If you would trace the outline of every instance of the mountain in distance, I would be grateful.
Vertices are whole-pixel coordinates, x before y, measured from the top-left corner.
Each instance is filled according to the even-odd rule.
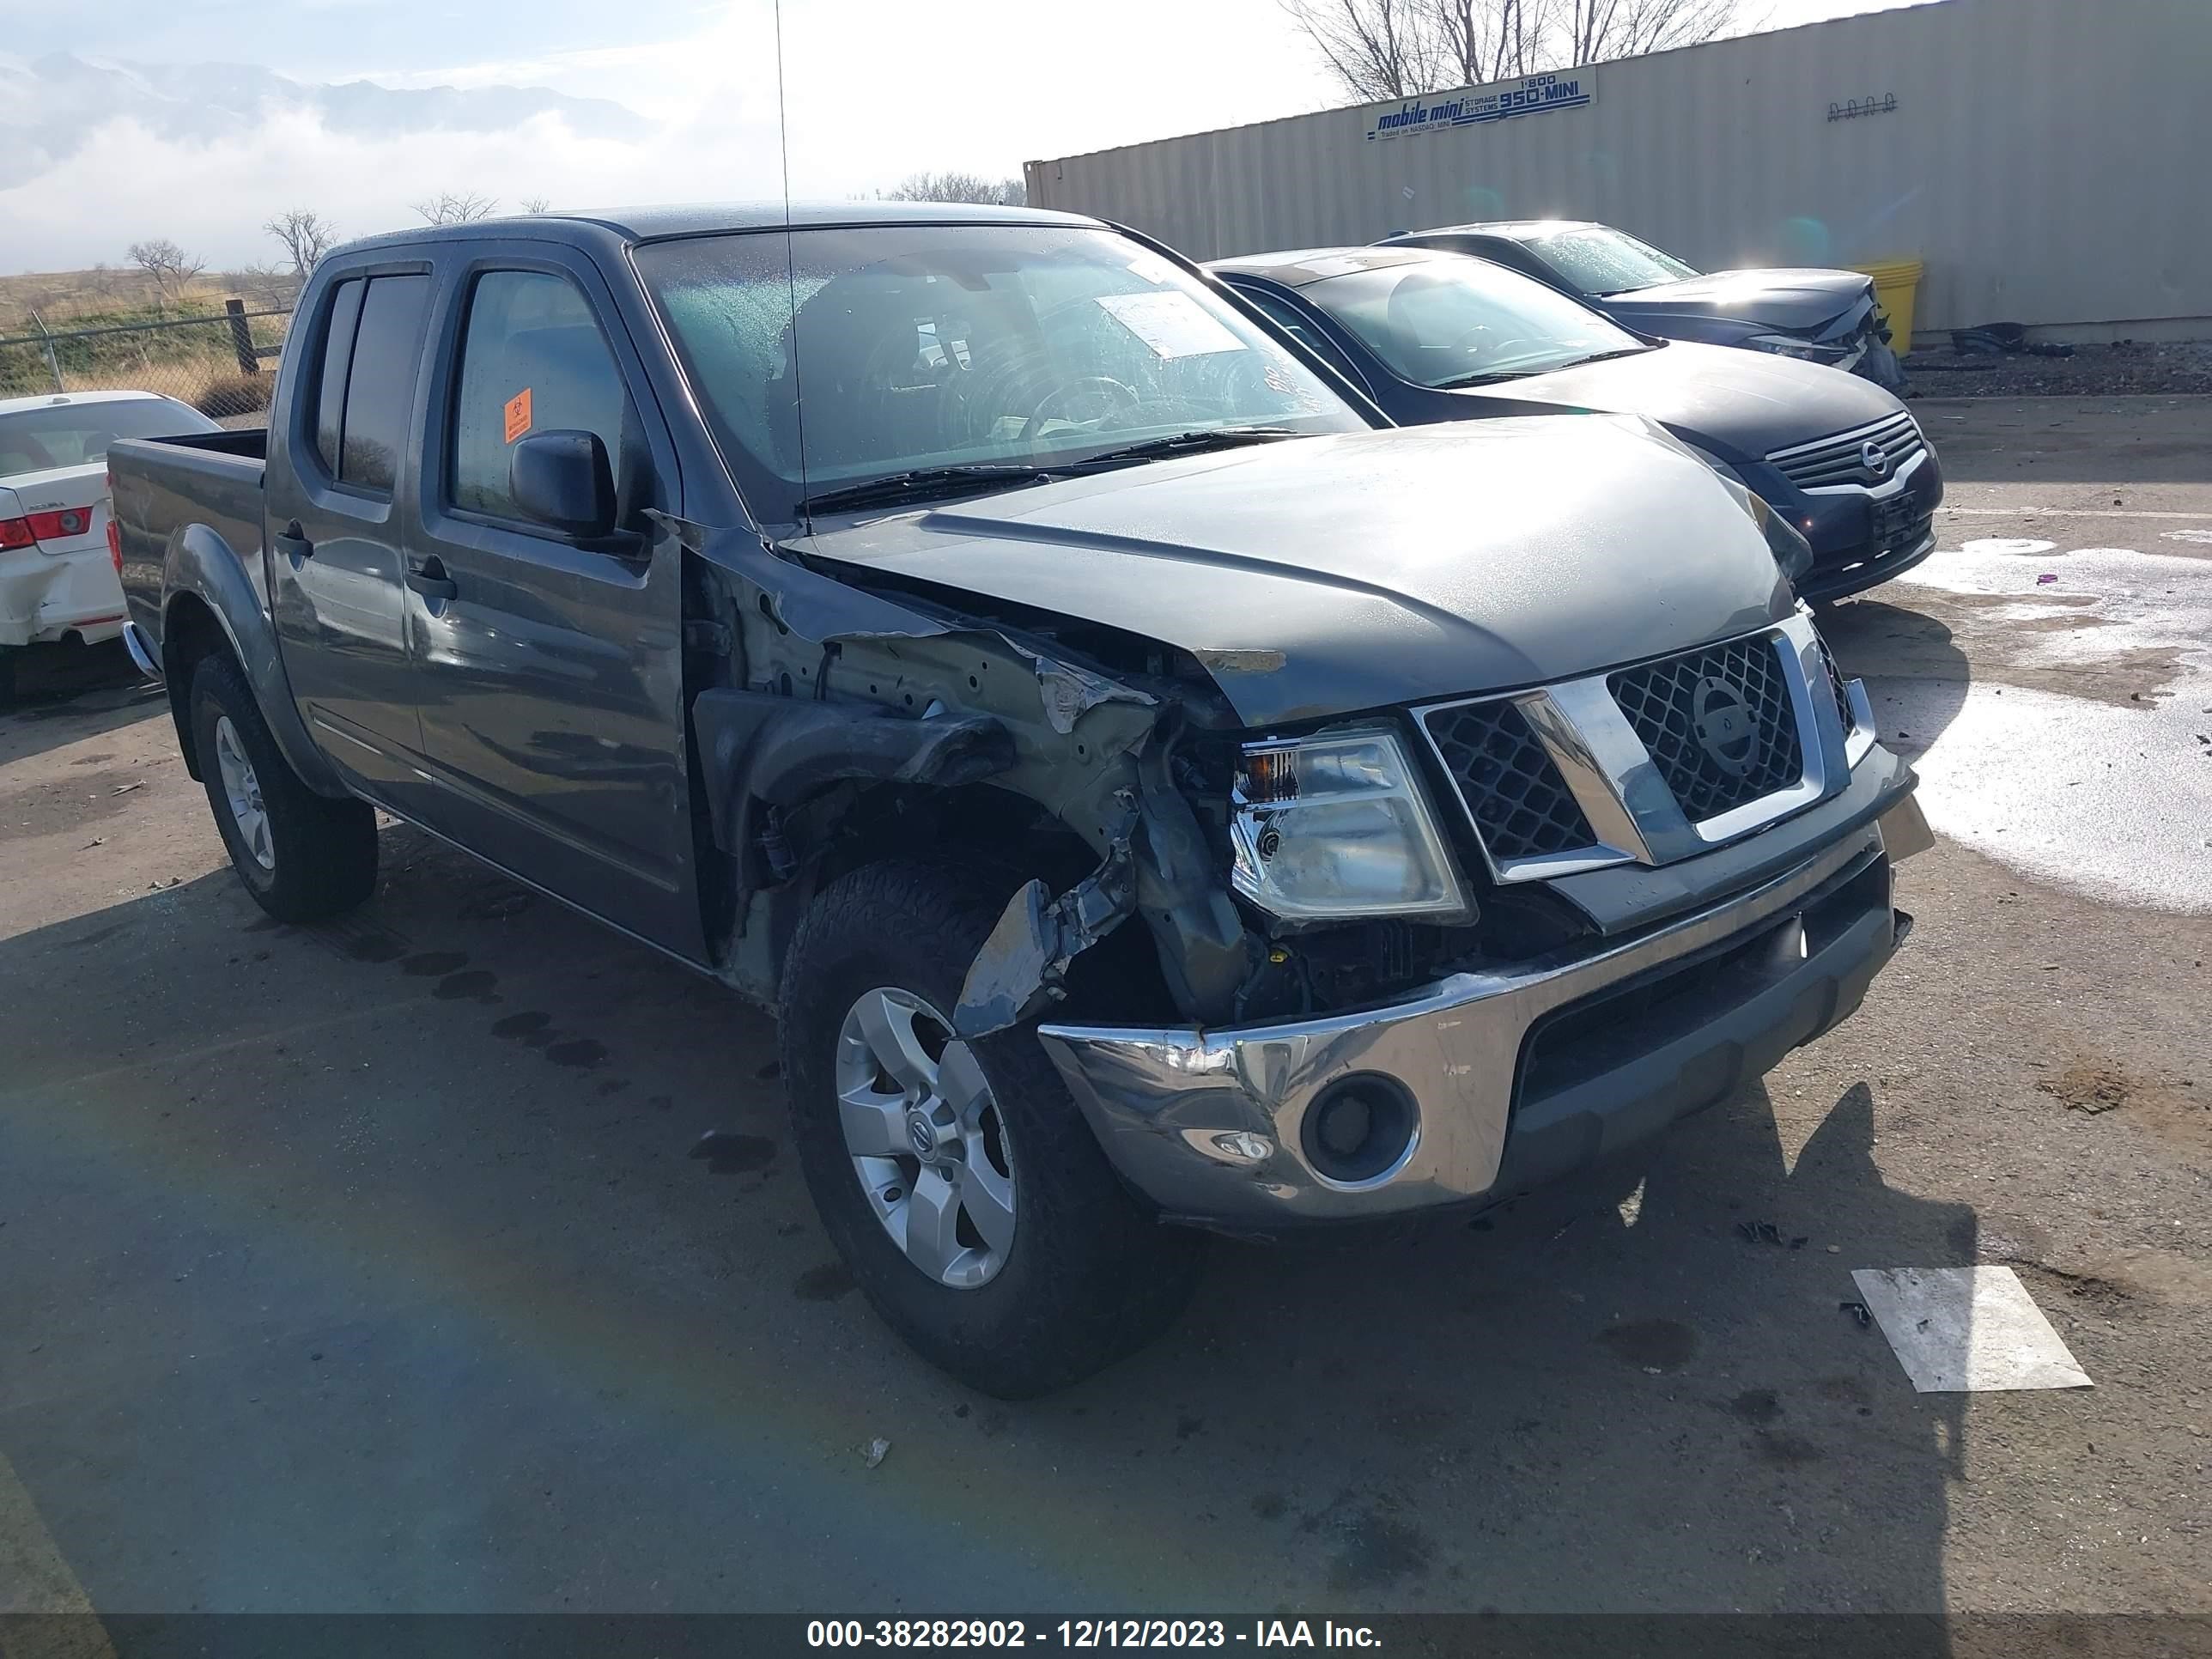
[[[32,180],[70,156],[103,125],[126,118],[168,142],[209,142],[285,114],[310,113],[331,131],[368,137],[505,131],[550,112],[579,135],[617,139],[635,137],[645,125],[635,112],[612,100],[577,97],[540,88],[509,87],[392,88],[370,81],[308,84],[256,66],[231,64],[155,64],[54,53],[28,61],[0,54],[0,191]]]

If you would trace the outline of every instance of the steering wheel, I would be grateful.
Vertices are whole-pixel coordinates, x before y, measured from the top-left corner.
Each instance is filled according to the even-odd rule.
[[[1033,443],[1045,419],[1053,413],[1056,406],[1077,392],[1085,389],[1103,392],[1108,405],[1097,418],[1102,419],[1115,413],[1139,407],[1142,400],[1138,392],[1126,384],[1106,375],[1085,375],[1060,383],[1040,400],[1022,427],[1018,441],[1025,445]]]
[[[1477,324],[1453,341],[1448,349],[1480,355],[1492,358],[1505,354],[1509,348],[1540,343],[1524,337],[1512,337],[1496,340],[1486,338],[1490,331],[1487,325]]]

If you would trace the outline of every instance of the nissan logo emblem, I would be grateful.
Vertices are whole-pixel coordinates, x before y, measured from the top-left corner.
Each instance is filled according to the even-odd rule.
[[[1720,678],[1709,677],[1698,682],[1692,704],[1692,726],[1704,753],[1720,769],[1732,775],[1742,776],[1749,770],[1755,748],[1756,731],[1749,708],[1740,693]]]
[[[1876,478],[1886,477],[1889,471],[1891,463],[1886,449],[1879,442],[1870,440],[1863,444],[1861,451],[1862,465],[1868,473]]]

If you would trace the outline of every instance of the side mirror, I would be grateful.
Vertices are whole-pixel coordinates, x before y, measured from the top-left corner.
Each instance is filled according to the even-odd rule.
[[[596,434],[574,429],[550,429],[523,436],[513,447],[510,462],[510,493],[521,514],[550,528],[580,539],[603,538],[614,532],[616,516],[616,495],[610,460],[604,443]]]

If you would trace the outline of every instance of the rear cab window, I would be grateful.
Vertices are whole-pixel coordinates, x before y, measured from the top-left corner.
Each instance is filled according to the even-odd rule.
[[[405,440],[432,286],[428,274],[406,273],[347,279],[336,285],[331,300],[316,395],[315,450],[329,476],[358,492],[389,498],[396,484],[400,450]]]

